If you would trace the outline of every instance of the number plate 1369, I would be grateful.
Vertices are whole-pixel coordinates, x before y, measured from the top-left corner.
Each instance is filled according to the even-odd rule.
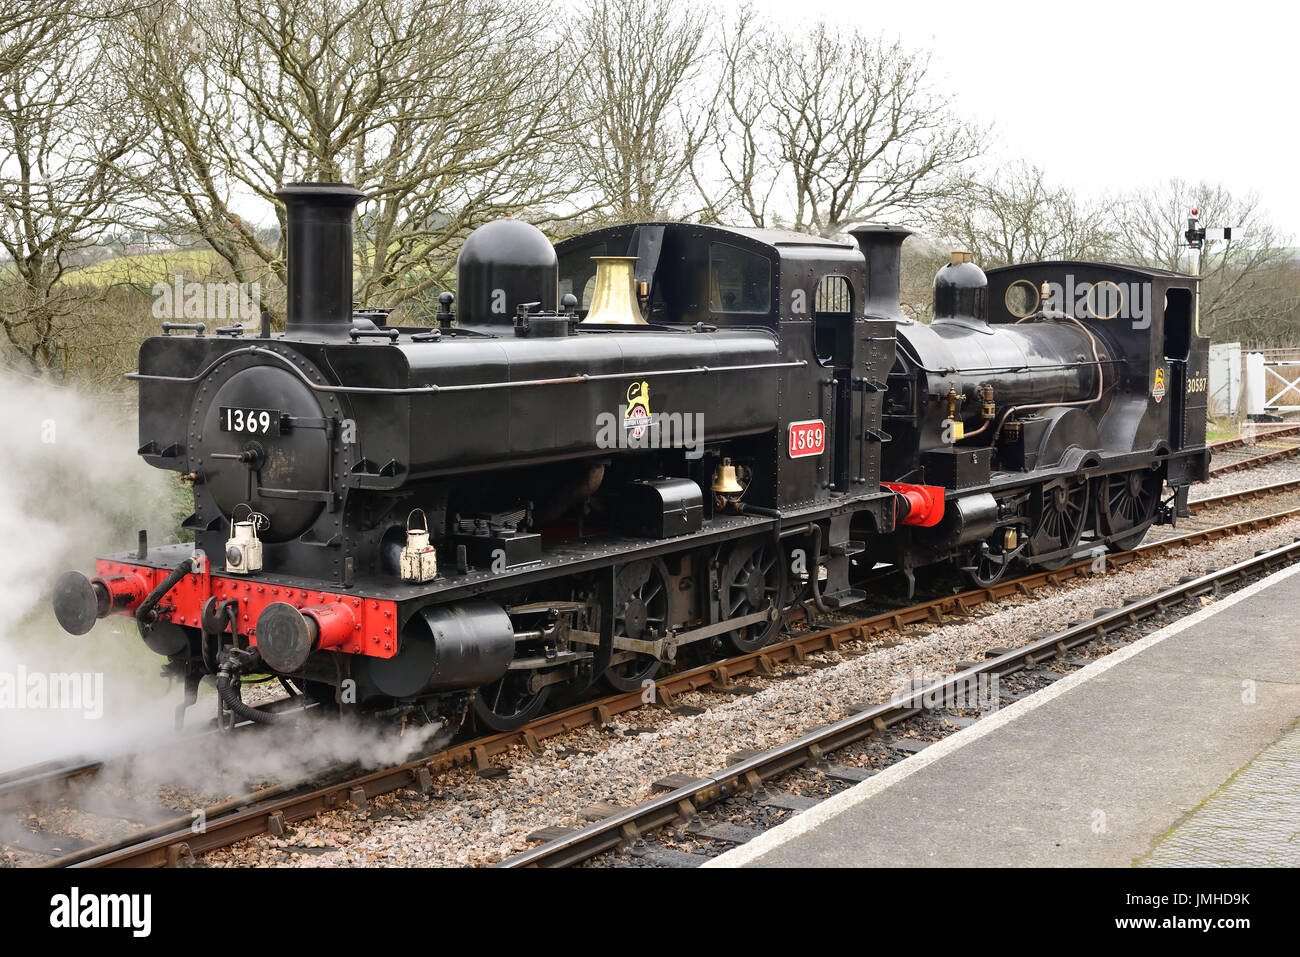
[[[788,436],[788,453],[791,458],[820,455],[825,451],[826,430],[824,422],[820,419],[789,423]]]
[[[256,435],[280,435],[280,425],[281,413],[277,410],[220,407],[219,412],[219,431]]]

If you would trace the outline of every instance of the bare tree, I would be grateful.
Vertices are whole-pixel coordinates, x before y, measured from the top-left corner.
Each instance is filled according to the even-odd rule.
[[[941,197],[922,217],[930,231],[972,254],[976,262],[986,268],[1022,262],[1055,259],[1104,259],[1115,254],[1116,226],[1104,205],[1084,202],[1070,189],[1050,184],[1042,168],[1022,162],[998,168],[985,176],[965,176],[954,181],[947,195]]]
[[[959,119],[930,87],[928,57],[857,31],[843,31],[822,21],[808,33],[790,34],[743,13],[730,29],[724,46],[721,87],[724,106],[717,155],[726,191],[715,205],[735,209],[757,226],[780,225],[830,236],[855,222],[887,215],[897,216],[923,208],[943,194],[948,176],[982,151],[984,132]]]
[[[1278,268],[1289,259],[1288,240],[1277,233],[1256,195],[1236,196],[1222,184],[1190,183],[1174,178],[1155,188],[1131,193],[1117,207],[1116,214],[1121,256],[1127,261],[1186,272],[1191,266],[1184,237],[1191,209],[1198,209],[1201,223],[1211,227],[1232,226],[1232,241],[1208,241],[1203,249],[1201,272],[1200,324],[1202,332],[1218,340],[1238,338],[1249,340],[1276,337],[1280,326],[1289,326],[1295,316],[1296,304],[1287,294],[1287,270]]]
[[[576,130],[574,141],[584,186],[602,219],[624,222],[696,214],[698,210],[681,210],[696,153],[707,136],[713,116],[713,97],[698,94],[706,83],[706,38],[711,32],[705,12],[687,0],[594,0],[572,20],[568,42],[577,71],[571,109]]]
[[[234,0],[187,3],[156,0],[128,24],[121,67],[137,76],[138,103],[159,130],[158,162],[151,180],[181,215],[174,228],[195,230],[226,261],[238,278],[283,277],[284,249],[237,211],[272,202],[276,188],[292,180],[348,180],[370,196],[360,210],[357,297],[378,306],[423,298],[442,287],[461,237],[483,221],[523,209],[545,217],[545,204],[567,196],[565,157],[555,146],[567,128],[559,108],[574,71],[550,47],[542,9],[532,3],[501,0]]]
[[[0,227],[0,248],[9,262],[0,275],[0,319],[8,352],[33,372],[67,372],[66,338],[90,299],[101,297],[104,291],[68,281],[67,270],[77,254],[95,244],[111,225],[122,220],[132,194],[129,166],[144,133],[123,108],[124,90],[107,73],[97,31],[105,20],[121,12],[108,3],[52,1],[39,6],[16,0],[0,0]]]

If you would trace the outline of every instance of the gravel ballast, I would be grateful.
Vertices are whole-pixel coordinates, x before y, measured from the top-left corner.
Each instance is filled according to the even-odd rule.
[[[869,642],[810,657],[808,664],[782,669],[783,677],[746,676],[743,682],[757,691],[736,696],[705,691],[679,697],[679,704],[708,708],[702,715],[678,716],[653,707],[629,713],[604,728],[586,728],[544,742],[539,756],[519,747],[498,762],[508,774],[484,778],[465,768],[440,775],[430,796],[404,791],[371,800],[367,811],[336,810],[292,829],[284,838],[260,837],[204,856],[205,866],[482,866],[527,848],[526,835],[544,826],[576,826],[580,810],[602,802],[626,806],[648,799],[653,781],[672,773],[703,775],[725,765],[728,754],[743,748],[763,749],[787,741],[802,731],[841,718],[859,702],[884,700],[913,678],[951,673],[960,661],[980,658],[990,646],[1018,646],[1047,630],[1059,629],[1099,608],[1120,606],[1127,598],[1177,584],[1179,579],[1248,558],[1258,550],[1290,542],[1300,535],[1300,520],[1291,520],[1272,528],[1139,561],[1111,572],[1005,601],[970,619],[942,626],[920,625],[878,635]],[[1282,480],[1257,474],[1243,488]]]

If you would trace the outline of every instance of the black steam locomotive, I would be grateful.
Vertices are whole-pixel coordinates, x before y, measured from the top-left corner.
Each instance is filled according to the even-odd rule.
[[[57,582],[54,608],[65,629],[80,635],[110,612],[134,615],[144,641],[186,680],[189,703],[203,675],[214,675],[223,706],[242,718],[268,719],[240,701],[240,677],[269,672],[322,702],[437,720],[455,728],[470,711],[482,727],[508,729],[540,713],[553,693],[576,694],[597,681],[628,690],[685,657],[757,649],[777,636],[793,599],[841,609],[866,599],[865,572],[885,562],[908,575],[919,565],[948,561],[985,584],[1017,566],[1052,566],[1139,540],[1149,525],[1185,514],[1188,484],[1207,475],[1204,423],[1207,340],[1195,332],[1195,280],[1179,274],[1094,263],[1045,262],[983,272],[960,253],[936,275],[934,322],[909,321],[898,305],[901,228],[868,225],[852,232],[857,248],[791,232],[661,223],[619,225],[553,244],[523,221],[494,221],[469,236],[458,259],[458,300],[445,293],[429,327],[389,326],[385,312],[352,310],[353,214],[363,194],[343,184],[286,186],[288,261],[286,332],[166,327],[139,352],[140,455],[194,485],[193,541],[101,558],[93,580],[72,571]]]

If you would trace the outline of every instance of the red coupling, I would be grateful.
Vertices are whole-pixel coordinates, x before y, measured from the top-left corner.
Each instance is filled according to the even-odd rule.
[[[895,504],[895,524],[925,527],[934,526],[942,519],[944,512],[946,489],[942,487],[881,482],[882,486],[890,489],[896,493]]]
[[[151,590],[152,586],[140,576],[133,574],[109,575],[92,579],[91,584],[98,591],[101,586],[108,597],[108,607],[100,616],[132,610],[141,603]]]
[[[342,602],[334,602],[326,605],[308,606],[300,609],[301,613],[314,621],[317,629],[317,637],[314,646],[316,650],[328,650],[338,648],[354,640],[357,629],[357,622],[352,610],[348,605]]]

